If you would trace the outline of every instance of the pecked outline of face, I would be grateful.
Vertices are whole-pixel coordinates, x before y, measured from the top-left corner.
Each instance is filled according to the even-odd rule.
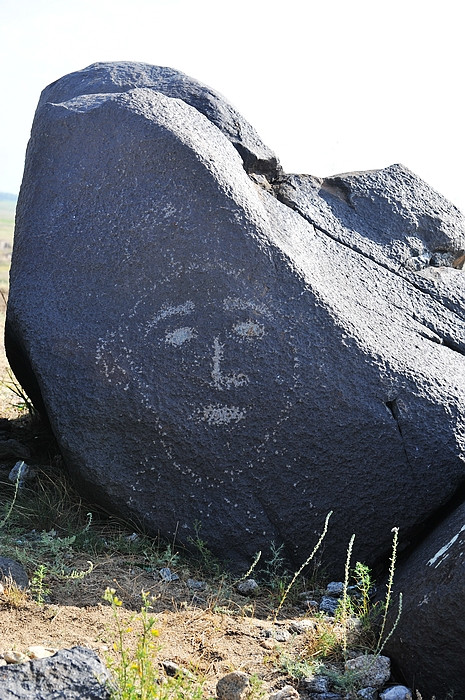
[[[282,322],[270,296],[265,301],[244,289],[234,290],[219,284],[212,289],[202,289],[198,278],[190,275],[190,287],[182,297],[179,289],[174,296],[171,283],[165,298],[176,300],[155,304],[149,295],[142,296],[127,315],[122,318],[118,328],[109,332],[99,343],[97,351],[97,365],[113,388],[134,399],[147,413],[151,414],[168,457],[182,463],[187,460],[189,451],[212,461],[220,448],[222,453],[230,451],[232,462],[245,457],[248,464],[257,461],[266,443],[272,442],[276,429],[288,418],[295,402],[295,385],[300,382],[298,361],[290,333],[285,333],[280,326]],[[176,459],[170,444],[171,438],[185,441],[185,448],[175,447]]]

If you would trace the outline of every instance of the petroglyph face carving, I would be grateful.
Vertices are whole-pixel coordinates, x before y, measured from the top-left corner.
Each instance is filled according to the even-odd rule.
[[[124,322],[100,341],[97,351],[97,365],[111,384],[135,395],[145,408],[156,415],[162,427],[166,420],[186,427],[191,435],[206,429],[234,434],[237,440],[244,430],[244,446],[247,429],[255,435],[257,443],[272,436],[274,427],[285,418],[295,397],[292,393],[298,365],[292,345],[282,332],[276,337],[273,308],[255,298],[222,295],[215,300],[197,294],[195,300],[188,298],[172,303],[167,301],[154,310],[148,297],[139,300]],[[269,390],[279,385],[280,401],[269,402]]]
[[[269,314],[263,305],[237,298],[226,298],[222,300],[221,310],[225,315],[223,328],[212,323],[213,328],[199,326],[199,314],[193,301],[189,300],[177,305],[164,305],[145,326],[143,339],[153,345],[163,345],[172,369],[177,366],[180,372],[185,373],[190,362],[193,377],[197,376],[206,388],[210,388],[211,401],[197,407],[193,406],[189,417],[197,421],[202,421],[212,426],[236,423],[246,418],[248,410],[245,405],[241,405],[239,389],[245,388],[256,380],[240,368],[240,356],[250,350],[254,344],[261,342],[266,332],[264,322]],[[227,397],[233,393],[235,398],[234,403],[230,403]],[[231,355],[235,358],[232,362]]]

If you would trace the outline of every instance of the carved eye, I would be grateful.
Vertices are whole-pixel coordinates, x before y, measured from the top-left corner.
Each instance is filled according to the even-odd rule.
[[[189,327],[182,327],[176,329],[172,331],[166,332],[165,337],[165,343],[174,346],[180,346],[184,343],[191,340],[197,336],[197,332],[193,328]]]
[[[265,330],[263,325],[251,320],[236,323],[233,327],[233,331],[240,337],[246,339],[253,339],[262,338],[264,334]]]

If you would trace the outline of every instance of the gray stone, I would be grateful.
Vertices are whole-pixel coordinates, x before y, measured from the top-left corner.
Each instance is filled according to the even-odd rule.
[[[287,685],[278,691],[269,695],[269,700],[299,700],[300,696],[297,690],[293,686]]]
[[[312,631],[316,628],[317,624],[315,620],[305,619],[300,620],[296,620],[291,622],[289,628],[289,632],[296,634],[304,634]]]
[[[324,676],[320,676],[316,675],[317,676],[305,678],[300,681],[300,684],[306,692],[321,693],[325,693],[329,692],[329,683],[328,678]]]
[[[325,592],[325,596],[329,596],[338,597],[342,596],[344,589],[344,582],[338,582],[334,581],[327,584]]]
[[[258,583],[253,579],[248,579],[237,584],[237,590],[241,595],[248,596],[252,596],[258,594],[259,587]]]
[[[262,631],[265,637],[274,639],[275,641],[282,642],[286,642],[290,640],[291,636],[290,632],[284,629],[276,628],[268,629]]]
[[[17,562],[11,559],[3,557],[0,557],[0,579],[4,584],[12,581],[18,588],[27,589],[29,585],[28,576],[23,566]]]
[[[247,172],[264,174],[274,179],[281,171],[276,156],[261,140],[256,131],[228,101],[218,92],[181,72],[171,68],[133,62],[99,62],[91,65],[82,70],[66,75],[43,90],[39,104],[39,109],[49,103],[64,103],[71,99],[83,95],[118,93],[128,92],[135,88],[143,88],[181,100],[194,108],[216,126],[232,144],[242,157]]]
[[[424,698],[434,695],[438,698],[447,698],[449,693],[461,698],[464,688],[464,664],[463,641],[465,637],[465,616],[461,613],[465,608],[465,503],[462,503],[447,516],[405,560],[397,566],[394,580],[396,601],[398,592],[403,594],[402,613],[397,627],[386,645],[385,650],[392,658],[408,685],[418,690]],[[392,628],[397,614],[397,606],[393,605],[387,627],[388,631]]]
[[[360,689],[357,693],[357,698],[361,698],[361,700],[378,700],[378,693],[376,689],[377,688],[367,687]]]
[[[243,672],[239,671],[235,671],[221,678],[217,683],[216,688],[216,695],[219,700],[245,700],[250,691],[250,684],[248,676]]]
[[[380,693],[379,700],[412,700],[412,692],[406,687],[402,685],[397,685],[391,687]]]
[[[0,671],[0,697],[4,700],[68,700],[110,700],[110,691],[108,685],[110,678],[108,671],[105,666],[94,652],[88,649],[80,647],[62,650],[51,657],[18,664],[3,666]]]
[[[163,568],[159,570],[159,575],[161,579],[165,582],[173,582],[179,580],[179,576],[175,573],[171,571],[169,567],[163,567]]]
[[[245,571],[257,552],[276,542],[294,563],[302,563],[317,540],[328,510],[334,512],[321,555],[331,577],[339,577],[351,534],[356,532],[354,558],[369,564],[389,555],[392,524],[400,525],[405,539],[415,536],[426,519],[454,494],[465,473],[461,436],[465,428],[465,388],[462,380],[465,327],[463,272],[455,268],[427,267],[443,277],[447,270],[449,296],[432,290],[436,282],[402,267],[408,245],[412,256],[442,246],[455,251],[462,246],[463,233],[458,214],[402,169],[352,177],[350,188],[366,191],[355,221],[348,221],[347,204],[337,196],[331,205],[342,223],[344,238],[338,241],[329,218],[312,226],[302,204],[288,206],[246,174],[242,161],[223,131],[168,86],[166,95],[142,82],[140,87],[108,93],[106,73],[97,65],[81,75],[59,81],[44,92],[33,126],[18,205],[5,342],[12,367],[34,403],[47,415],[67,466],[81,489],[110,509],[138,522],[149,532],[189,543],[195,535],[195,521],[202,522],[202,537],[212,552]],[[390,227],[390,243],[380,237],[377,257],[361,249],[364,239],[370,247],[376,210],[381,211],[379,230]],[[306,201],[311,195],[298,187],[296,193]],[[405,240],[403,219],[413,243]]]
[[[411,278],[405,268],[413,270],[427,266],[434,255],[434,264],[452,264],[465,250],[465,217],[459,210],[404,166],[398,164],[379,170],[344,174],[323,179],[305,175],[287,175],[280,181],[280,198],[297,210],[310,222],[338,240],[395,272],[400,272]]]
[[[348,659],[345,663],[345,669],[349,672],[353,672],[356,676],[358,682],[362,685],[376,688],[380,688],[389,680],[390,674],[390,660],[387,656],[368,654],[367,655],[359,656],[353,659]]]
[[[187,579],[186,584],[189,589],[197,591],[202,591],[206,590],[208,584],[204,581],[200,581],[192,579]]]
[[[36,476],[36,471],[22,460],[17,462],[11,470],[8,477],[9,481],[15,484],[17,483],[19,488],[23,487],[25,481],[29,481],[33,480]]]
[[[339,599],[332,596],[323,596],[320,602],[319,611],[327,614],[328,615],[333,616],[335,613],[340,603]]]

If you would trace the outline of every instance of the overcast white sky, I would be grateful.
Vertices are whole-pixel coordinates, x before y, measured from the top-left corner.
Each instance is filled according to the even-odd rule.
[[[18,193],[21,180],[25,150],[36,105],[42,88],[61,76],[101,60],[134,60],[175,67],[219,90],[251,122],[266,143],[275,150],[286,172],[303,172],[323,176],[350,171],[380,168],[400,161],[465,211],[465,144],[463,107],[464,93],[465,43],[461,4],[455,0],[391,0],[382,3],[376,0],[157,0],[0,0],[0,44],[2,75],[0,114],[0,191]]]

